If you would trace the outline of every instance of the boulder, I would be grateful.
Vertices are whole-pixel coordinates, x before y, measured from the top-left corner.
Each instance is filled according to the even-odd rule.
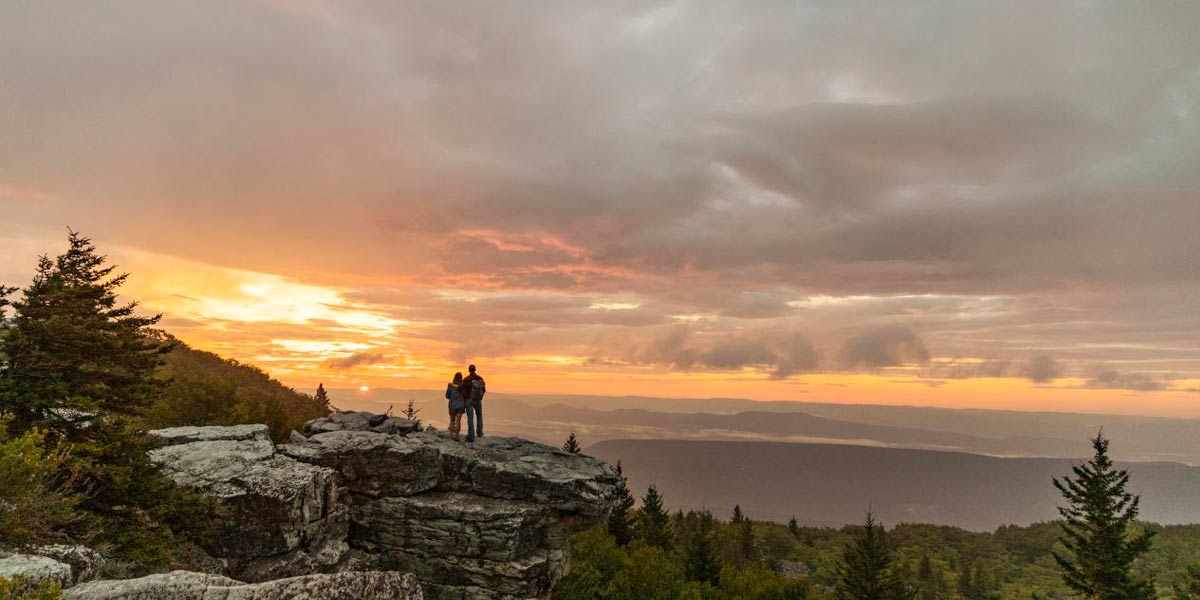
[[[310,422],[286,444],[276,447],[267,439],[246,429],[218,431],[157,432],[162,440],[185,440],[153,450],[152,456],[176,481],[202,489],[232,509],[224,529],[208,550],[229,564],[228,574],[247,581],[264,581],[302,573],[381,569],[415,573],[430,598],[528,599],[545,597],[567,568],[567,540],[569,533],[601,521],[610,510],[619,480],[614,470],[601,461],[518,438],[487,437],[470,444],[454,441],[445,434],[419,430],[413,422],[393,418],[378,427],[369,426],[370,413],[339,413]]]
[[[78,583],[94,579],[99,573],[106,561],[100,553],[88,547],[76,545],[46,545],[33,548],[32,552],[43,557],[47,557],[68,565],[71,570],[71,583]]]
[[[301,576],[254,584],[246,584],[223,576],[183,571],[152,575],[138,579],[90,582],[67,590],[64,594],[64,600],[290,600],[294,599],[347,600],[423,600],[421,586],[412,575],[395,572],[350,572]]]
[[[211,441],[255,441],[270,442],[269,429],[265,424],[250,424],[248,425],[222,426],[209,426],[205,427],[191,426],[152,430],[147,433],[164,445],[173,445]]]
[[[257,581],[321,571],[339,562],[347,551],[346,538],[349,511],[338,500],[338,489],[334,481],[335,472],[326,468],[296,461],[275,452],[275,447],[265,435],[265,426],[199,427],[158,430],[152,433],[167,445],[151,451],[151,457],[177,483],[195,488],[219,500],[229,513],[216,524],[217,530],[205,546],[205,551],[224,560],[230,575]]]
[[[35,584],[42,581],[52,581],[65,586],[73,583],[72,567],[69,565],[49,557],[31,554],[3,553],[0,557],[0,576],[7,579],[22,578],[29,584]]]
[[[304,424],[302,434],[306,436],[337,431],[370,431],[389,434],[402,435],[418,431],[422,428],[418,422],[396,417],[389,417],[382,423],[373,427],[369,425],[369,420],[379,415],[375,413],[354,411],[334,412],[326,417],[311,420]]]

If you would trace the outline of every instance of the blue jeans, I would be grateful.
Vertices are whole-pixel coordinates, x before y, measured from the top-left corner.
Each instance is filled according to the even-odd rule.
[[[466,440],[473,441],[475,437],[483,437],[483,431],[482,404],[482,399],[470,401],[467,406],[466,410],[467,424],[467,435]]]

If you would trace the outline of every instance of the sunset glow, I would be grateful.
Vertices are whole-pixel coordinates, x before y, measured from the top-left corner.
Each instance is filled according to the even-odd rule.
[[[708,11],[684,2],[665,12],[608,6],[583,20],[549,7],[515,18],[502,7],[395,6],[361,11],[319,1],[252,3],[198,19],[189,9],[164,7],[152,28],[127,9],[85,9],[70,18],[18,8],[0,26],[1,115],[6,115],[0,163],[0,284],[27,284],[39,254],[59,252],[68,226],[88,234],[131,277],[121,293],[164,315],[162,327],[194,346],[258,365],[296,389],[438,388],[473,361],[503,392],[709,397],[1200,416],[1200,274],[1197,79],[1185,60],[1200,53],[1189,27],[1142,26],[1131,17],[1076,35],[1070,53],[1024,29],[976,41],[996,15],[962,13],[963,31],[928,33],[838,8],[758,15],[734,6]],[[1047,9],[1046,22],[1072,31],[1079,19],[1065,9]],[[79,77],[103,64],[104,77]]]

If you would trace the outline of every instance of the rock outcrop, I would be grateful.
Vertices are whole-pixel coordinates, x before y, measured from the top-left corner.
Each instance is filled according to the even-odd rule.
[[[152,432],[165,444],[151,455],[178,482],[198,488],[221,500],[231,514],[207,550],[226,564],[226,574],[244,581],[265,581],[302,574],[378,570],[415,573],[429,598],[529,599],[545,597],[566,569],[568,533],[602,520],[610,508],[618,478],[613,470],[602,462],[517,438],[481,438],[472,445],[452,441],[443,434],[420,431],[414,422],[392,418],[372,428],[367,413],[339,413],[310,422],[287,444],[274,447],[262,426],[179,428]]]
[[[216,524],[217,530],[206,550],[224,562],[226,573],[249,581],[263,581],[330,570],[343,562],[349,549],[346,543],[349,511],[338,499],[333,470],[296,461],[276,453],[265,425],[243,425],[230,427],[187,427],[150,431],[165,445],[151,452],[151,459],[161,465],[176,482],[199,489],[220,500],[229,513]]]
[[[354,572],[312,575],[281,579],[257,584],[247,584],[223,576],[185,571],[177,571],[135,579],[91,582],[68,589],[64,594],[64,600],[292,600],[296,599],[345,600],[423,600],[421,587],[412,575],[393,572]]]
[[[49,581],[64,585],[70,585],[74,579],[70,565],[50,557],[23,553],[0,553],[0,577],[11,579],[19,578],[30,584],[34,584],[44,581]]]

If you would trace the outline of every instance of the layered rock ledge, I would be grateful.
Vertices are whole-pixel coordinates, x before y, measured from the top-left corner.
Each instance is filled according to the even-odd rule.
[[[305,599],[338,600],[423,600],[421,587],[412,575],[389,572],[371,572],[310,575],[283,579],[257,584],[248,584],[218,575],[179,571],[134,579],[85,583],[64,592],[64,600],[286,600]]]
[[[367,413],[338,413],[310,422],[285,445],[273,446],[263,425],[176,428],[150,432],[163,442],[151,455],[177,482],[200,489],[220,500],[230,513],[206,551],[219,560],[224,574],[242,581],[261,582],[308,574],[372,570],[415,573],[428,598],[528,599],[545,597],[567,567],[567,535],[602,520],[610,509],[618,478],[612,468],[598,460],[516,438],[481,438],[471,445],[451,440],[443,434],[421,431],[415,422],[393,418],[371,428]]]

